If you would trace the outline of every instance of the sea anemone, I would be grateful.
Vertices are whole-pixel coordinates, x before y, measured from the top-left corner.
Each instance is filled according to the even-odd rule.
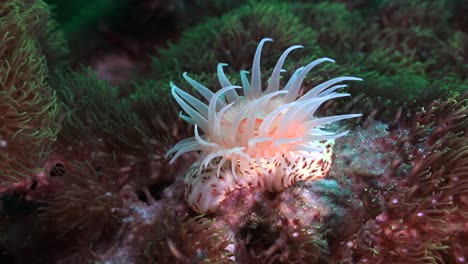
[[[215,93],[183,73],[184,79],[207,100],[208,105],[171,83],[172,95],[188,116],[180,114],[182,119],[194,125],[194,136],[181,141],[168,151],[167,156],[175,153],[171,162],[186,152],[200,151],[199,159],[187,172],[185,180],[185,198],[190,207],[199,213],[214,212],[227,193],[237,188],[259,186],[269,191],[280,191],[298,181],[318,179],[326,175],[330,167],[334,139],[344,135],[348,132],[336,133],[323,130],[323,126],[340,120],[362,116],[358,114],[349,114],[318,118],[313,115],[322,103],[331,99],[350,96],[346,93],[339,93],[334,91],[347,86],[335,84],[345,81],[359,81],[363,79],[352,77],[340,77],[329,80],[311,89],[304,94],[300,94],[302,83],[308,72],[322,62],[335,62],[328,58],[317,59],[307,65],[296,70],[284,87],[280,90],[280,76],[285,59],[290,52],[303,46],[296,45],[289,48],[282,54],[274,68],[266,89],[262,88],[260,61],[262,46],[271,38],[265,38],[259,42],[254,58],[250,83],[247,77],[247,71],[240,71],[242,86],[233,86],[223,71],[224,63],[218,64],[217,73],[222,88]],[[243,88],[243,96],[239,95],[235,90]],[[205,133],[201,136],[200,129]]]

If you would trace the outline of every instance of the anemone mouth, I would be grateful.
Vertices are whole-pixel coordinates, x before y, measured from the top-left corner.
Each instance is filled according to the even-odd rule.
[[[315,67],[324,62],[335,62],[328,58],[318,59],[295,71],[284,87],[280,89],[280,76],[283,64],[288,54],[295,49],[303,47],[298,45],[290,47],[282,54],[273,70],[270,81],[263,90],[260,73],[260,61],[262,46],[273,39],[266,38],[259,42],[254,58],[252,68],[252,76],[249,83],[246,71],[241,71],[240,75],[243,86],[233,86],[224,73],[223,68],[227,64],[219,63],[217,69],[218,78],[222,88],[214,93],[206,87],[192,79],[185,72],[183,76],[202,96],[209,103],[205,103],[171,83],[171,93],[187,115],[179,114],[182,119],[195,125],[194,132],[195,136],[179,142],[165,156],[174,155],[171,162],[187,151],[201,151],[200,160],[201,168],[208,166],[213,159],[220,158],[219,169],[225,162],[230,161],[233,168],[239,163],[244,165],[256,160],[258,164],[263,159],[273,159],[279,155],[288,155],[294,153],[315,156],[323,151],[323,147],[313,142],[332,140],[347,133],[332,133],[321,129],[325,126],[336,121],[362,116],[358,114],[350,114],[318,118],[314,116],[315,111],[325,102],[332,99],[348,96],[350,94],[335,92],[347,85],[337,84],[346,81],[359,81],[363,79],[348,76],[335,78],[318,85],[301,96],[299,94],[304,78]],[[238,96],[237,89],[243,89],[243,96]],[[201,136],[199,130],[204,131]]]

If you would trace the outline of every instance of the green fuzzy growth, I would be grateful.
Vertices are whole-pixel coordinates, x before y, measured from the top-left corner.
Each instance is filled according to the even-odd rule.
[[[314,54],[308,58],[315,59],[322,53],[316,44],[314,31],[300,23],[299,18],[290,13],[285,3],[260,3],[252,2],[218,17],[214,17],[194,27],[183,32],[177,43],[169,44],[169,48],[160,51],[160,57],[154,60],[153,66],[154,70],[153,75],[154,81],[147,81],[138,85],[137,93],[131,97],[137,99],[140,105],[147,105],[143,100],[148,100],[146,96],[152,97],[157,94],[170,94],[169,86],[166,81],[171,78],[176,85],[189,91],[192,89],[181,76],[183,72],[188,72],[189,76],[214,91],[220,87],[216,71],[217,63],[226,63],[230,65],[224,69],[228,76],[233,76],[230,81],[235,85],[240,83],[239,70],[251,70],[252,59],[259,41],[266,36],[273,38],[275,42],[269,43],[263,47],[261,68],[263,72],[262,76],[268,77],[282,52],[291,46],[299,44],[304,45],[304,49],[295,51],[291,56],[298,57],[302,54]],[[153,84],[153,90],[141,87],[149,87]],[[198,51],[203,47],[203,52]],[[175,123],[171,120],[168,124]],[[169,97],[168,102],[173,100]]]
[[[291,11],[302,19],[303,23],[317,31],[317,41],[326,56],[336,59],[341,68],[330,68],[335,75],[350,74],[361,77],[366,81],[350,86],[349,92],[355,95],[362,93],[366,96],[357,103],[362,105],[371,101],[371,105],[385,105],[385,117],[392,118],[399,107],[412,109],[423,106],[424,102],[447,96],[450,92],[455,91],[462,93],[468,89],[465,80],[468,72],[466,60],[468,41],[466,33],[455,29],[450,24],[453,19],[451,16],[458,7],[457,1],[438,0],[426,3],[415,1],[376,1],[353,11],[343,3],[296,3],[290,5]],[[368,112],[366,108],[360,112]]]
[[[130,97],[132,108],[144,125],[148,134],[159,141],[173,144],[175,140],[185,136],[183,127],[181,127],[182,122],[178,122],[178,113],[179,109],[174,104],[170,90],[170,86],[167,84],[167,80],[162,81],[154,80],[148,80],[135,84],[135,90]]]
[[[57,88],[57,94],[64,110],[61,114],[62,126],[58,139],[58,146],[71,160],[88,159],[97,153],[107,155],[114,155],[123,166],[130,166],[138,189],[172,180],[173,176],[170,172],[175,169],[164,156],[168,148],[172,147],[174,142],[187,136],[189,127],[178,120],[177,111],[169,97],[171,93],[166,89],[154,89],[154,87],[166,87],[167,83],[162,84],[148,81],[135,85],[135,92],[128,98],[121,96],[118,88],[111,85],[107,81],[101,80],[89,69],[82,69],[82,72],[57,72],[52,84]]]
[[[22,23],[24,27],[24,31],[31,39],[35,40],[38,51],[45,57],[47,67],[50,69],[65,66],[68,62],[69,54],[70,52],[65,38],[63,33],[59,28],[58,24],[52,17],[50,8],[42,1],[28,0],[23,1],[15,0],[10,2],[7,4],[0,4],[0,10],[6,14],[15,10],[19,17],[18,23]]]
[[[137,117],[131,110],[130,103],[124,98],[120,98],[118,89],[112,86],[106,81],[98,79],[95,73],[88,69],[83,69],[83,72],[58,72],[55,79],[53,80],[53,84],[57,89],[57,94],[62,104],[64,110],[62,116],[62,128],[59,139],[62,145],[80,146],[84,144],[99,145],[106,147],[110,151],[115,151],[124,153],[130,155],[143,155],[149,151],[145,142],[145,134],[142,130],[142,125]]]
[[[182,15],[182,25],[192,25],[196,23],[199,23],[214,16],[228,12],[233,9],[238,7],[243,4],[249,1],[247,0],[226,0],[222,1],[216,0],[195,0],[191,1],[188,1],[184,7],[184,11]]]
[[[365,21],[361,14],[357,11],[349,11],[344,3],[339,3],[321,2],[323,3],[298,3],[287,6],[293,13],[297,15],[304,24],[317,31],[317,41],[327,56],[340,59],[340,53],[349,52],[360,48],[362,44],[354,41],[356,32],[366,27]]]
[[[175,106],[166,80],[162,81],[149,80],[135,84],[135,90],[129,99],[133,113],[137,116],[141,129],[144,134],[143,140],[138,144],[144,144],[145,152],[139,152],[140,158],[137,164],[136,176],[136,185],[137,189],[147,190],[149,185],[172,182],[177,168],[183,161],[181,160],[171,164],[165,157],[165,153],[178,141],[186,138],[193,133],[193,128],[180,120],[178,116],[179,109]]]
[[[40,171],[41,166],[51,149],[51,145],[55,141],[58,130],[56,119],[58,106],[56,102],[55,94],[50,90],[46,81],[47,75],[46,59],[41,52],[43,48],[38,41],[38,36],[31,34],[31,26],[35,26],[33,17],[41,16],[35,10],[41,6],[40,2],[28,8],[19,5],[20,1],[11,1],[4,3],[0,3],[0,110],[1,114],[0,121],[1,126],[0,133],[1,150],[0,155],[0,187],[5,187],[15,182],[29,178]]]
[[[377,11],[381,17],[383,24],[390,28],[397,28],[401,29],[409,27],[407,26],[413,27],[430,28],[434,31],[434,35],[442,37],[449,32],[446,31],[450,17],[456,7],[456,1],[450,0],[438,0],[427,2],[423,2],[415,0],[404,1],[384,0],[377,5]]]
[[[396,4],[391,1],[374,2],[360,9],[352,10],[343,3],[302,3],[298,1],[294,3],[252,1],[219,17],[210,18],[198,25],[183,32],[177,43],[169,45],[169,49],[161,50],[159,58],[154,61],[154,79],[173,79],[177,86],[185,87],[185,80],[178,82],[180,73],[187,71],[190,76],[199,75],[208,76],[215,71],[217,64],[221,62],[230,64],[225,70],[232,82],[236,83],[239,70],[249,70],[257,41],[266,36],[271,37],[276,41],[265,45],[262,55],[262,76],[269,76],[271,69],[282,51],[290,46],[298,44],[304,45],[304,49],[293,52],[285,64],[284,80],[288,79],[293,70],[319,57],[325,56],[337,60],[336,66],[329,64],[316,69],[305,81],[304,86],[306,90],[315,85],[336,76],[347,75],[362,77],[365,81],[351,85],[348,91],[362,99],[352,101],[357,111],[367,113],[377,110],[380,117],[392,119],[399,107],[414,109],[423,105],[427,101],[446,96],[453,91],[462,92],[468,89],[465,80],[467,71],[466,67],[467,40],[466,33],[452,29],[449,23],[451,11],[457,6],[441,0],[433,3],[421,5],[412,2]],[[202,82],[214,90],[218,87],[216,74]],[[445,10],[436,23],[432,23],[430,18],[438,8]],[[409,18],[408,12],[418,15]]]
[[[176,76],[186,71],[197,74],[215,72],[217,63],[226,63],[230,65],[226,69],[226,73],[236,73],[240,70],[250,70],[252,63],[252,59],[259,41],[266,36],[273,38],[275,41],[264,47],[262,54],[262,70],[270,70],[275,64],[277,59],[284,50],[292,45],[301,44],[305,46],[305,50],[297,51],[296,54],[320,54],[315,42],[315,36],[314,31],[302,25],[297,17],[288,12],[286,5],[281,3],[257,4],[253,2],[227,13],[219,18],[212,18],[201,24],[184,32],[176,44],[170,44],[168,49],[160,51],[161,55],[154,63],[155,77],[166,78]],[[203,52],[200,52],[200,47],[203,47]]]
[[[403,58],[407,58],[408,63],[406,68],[410,69],[414,66],[421,67],[424,73],[435,79],[449,75],[456,70],[463,66],[463,61],[459,56],[455,56],[451,62],[447,61],[450,57],[445,55],[447,52],[454,53],[458,52],[456,48],[462,43],[455,44],[462,39],[455,40],[458,36],[466,34],[456,30],[450,25],[451,15],[457,7],[455,1],[438,0],[424,3],[417,1],[408,1],[402,2],[388,1],[384,1],[378,10],[379,20],[379,24],[375,23],[373,27],[375,36],[371,37],[370,31],[366,38],[369,48],[385,47],[399,51]],[[467,77],[466,66],[465,71],[461,76]],[[468,44],[465,39],[465,44]]]
[[[68,62],[70,50],[69,50],[67,41],[57,22],[52,17],[51,11],[48,5],[42,1],[30,0],[22,1],[15,1],[19,10],[23,15],[24,19],[24,23],[28,25],[26,29],[31,37],[35,38],[39,45],[41,53],[45,56],[47,65],[49,69],[66,66]]]

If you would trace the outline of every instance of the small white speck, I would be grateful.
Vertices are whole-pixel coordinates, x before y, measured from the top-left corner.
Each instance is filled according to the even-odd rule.
[[[130,223],[134,221],[134,218],[132,217],[126,217],[128,218],[125,218],[121,221],[125,223]]]
[[[120,168],[120,172],[127,172],[131,171],[131,167],[127,166],[126,167],[122,167]]]
[[[225,249],[229,251],[230,252],[234,253],[236,249],[235,245],[233,244],[229,244]],[[233,255],[230,259],[234,261],[236,260],[235,256]]]
[[[8,142],[4,140],[0,140],[0,147],[4,148],[5,147],[8,145]]]

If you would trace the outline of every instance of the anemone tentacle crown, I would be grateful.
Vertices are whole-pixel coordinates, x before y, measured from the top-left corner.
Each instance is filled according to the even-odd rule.
[[[348,132],[334,133],[322,129],[325,125],[341,120],[361,116],[361,114],[349,114],[317,118],[314,114],[321,104],[330,99],[348,96],[350,94],[335,92],[347,85],[337,84],[346,81],[362,81],[355,77],[338,77],[327,81],[313,88],[301,96],[299,93],[304,79],[309,71],[322,62],[335,62],[328,58],[317,59],[307,65],[296,70],[286,84],[280,90],[280,76],[285,59],[290,52],[303,46],[295,45],[285,50],[274,68],[269,82],[262,87],[260,64],[262,46],[273,39],[263,38],[257,47],[253,62],[250,82],[247,77],[248,71],[240,71],[242,86],[233,86],[223,71],[224,63],[218,63],[217,72],[221,89],[214,93],[209,89],[191,78],[184,72],[183,77],[208,103],[203,102],[179,88],[171,82],[172,95],[187,115],[179,114],[182,119],[194,125],[194,137],[179,141],[165,156],[174,155],[171,162],[184,153],[192,151],[200,151],[200,156],[185,175],[185,199],[189,206],[200,214],[214,212],[230,191],[238,188],[260,186],[270,191],[280,191],[299,181],[313,180],[324,177],[330,168],[334,139],[344,135]],[[242,89],[242,95],[238,94],[237,89]]]

